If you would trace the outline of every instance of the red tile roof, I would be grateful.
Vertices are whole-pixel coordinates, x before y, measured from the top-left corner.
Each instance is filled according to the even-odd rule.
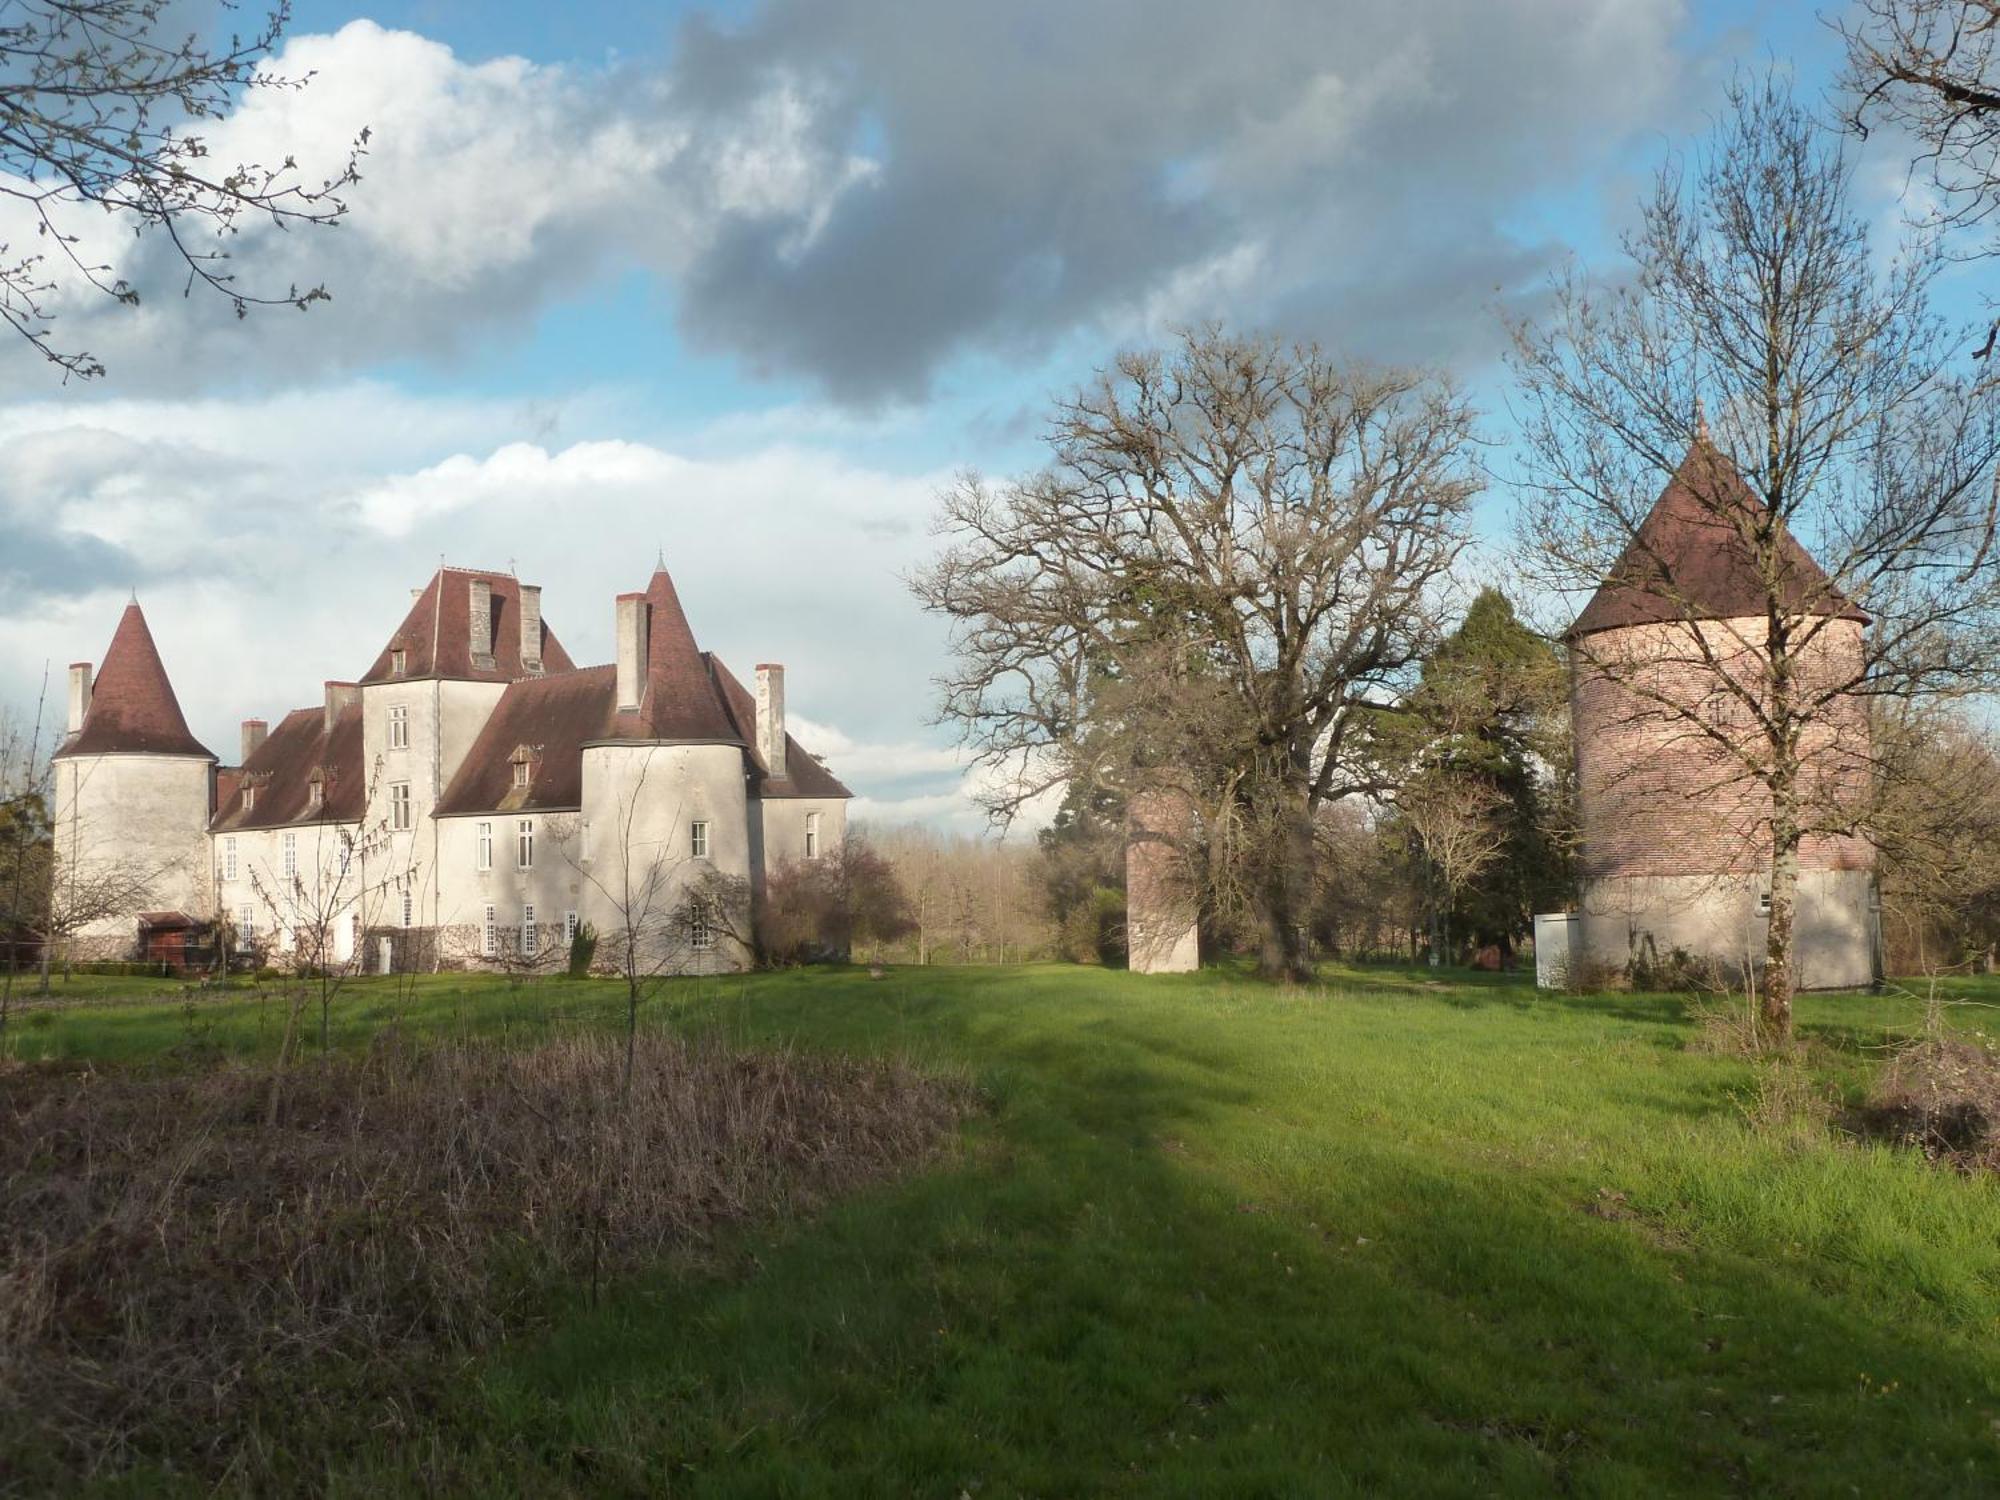
[[[1629,545],[1568,632],[1570,638],[1631,625],[1689,620],[1761,617],[1768,611],[1768,590],[1731,515],[1754,522],[1764,511],[1730,460],[1704,438],[1697,439]],[[1868,618],[1841,593],[1789,531],[1779,550],[1781,598],[1789,611],[1864,620]]]
[[[61,756],[113,753],[142,753],[197,756],[216,759],[189,730],[140,607],[135,601],[126,606],[93,684],[90,705],[80,730],[66,741],[56,753]]]
[[[523,665],[520,648],[520,597],[518,580],[511,574],[447,567],[439,569],[414,601],[402,622],[360,681],[366,683],[396,680],[391,654],[399,648],[405,652],[403,679],[441,678],[458,680],[511,681],[534,675]],[[492,665],[474,663],[470,645],[472,583],[482,579],[490,586]],[[573,663],[544,620],[541,627],[542,672],[550,673],[573,670]]]
[[[507,688],[436,807],[440,816],[500,811],[577,808],[581,800],[581,756],[584,743],[610,738],[615,711],[616,667],[608,664],[515,683]],[[526,789],[513,787],[513,755],[522,744],[539,749],[530,784]]]
[[[638,710],[618,712],[615,664],[514,681],[502,696],[437,807],[438,816],[578,807],[581,800],[581,758],[584,745],[616,739],[735,745],[744,754],[753,796],[846,798],[852,794],[793,739],[788,741],[789,780],[771,781],[754,747],[755,700],[713,655],[699,651],[669,576],[663,568],[656,570],[645,593],[649,622],[646,684]],[[524,745],[536,753],[530,786],[513,785],[513,756]]]
[[[606,737],[681,742],[742,742],[744,737],[731,720],[716,683],[698,647],[670,577],[663,566],[655,569],[644,595],[648,619],[648,648],[645,685],[637,711],[618,713]]]
[[[712,653],[706,657],[723,691],[724,699],[745,742],[753,768],[752,795],[770,799],[795,798],[851,798],[853,794],[815,757],[806,751],[793,736],[787,733],[787,779],[772,779],[757,744],[754,697]]]
[[[364,762],[362,705],[357,701],[340,709],[331,734],[326,731],[324,705],[298,709],[287,714],[237,772],[227,797],[221,800],[209,827],[216,832],[278,827],[300,823],[359,822],[364,815],[367,797],[367,768]],[[323,806],[316,812],[309,811],[311,776],[316,768],[325,771]],[[245,788],[256,789],[252,808],[245,813],[241,799]]]

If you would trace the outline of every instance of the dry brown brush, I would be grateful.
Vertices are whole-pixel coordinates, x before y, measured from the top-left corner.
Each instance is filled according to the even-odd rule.
[[[464,1045],[333,1060],[290,1073],[272,1124],[270,1071],[238,1063],[171,1075],[16,1068],[0,1100],[0,1454],[1,1481],[42,1487],[151,1462],[218,1477],[241,1461],[245,1413],[295,1431],[298,1423],[370,1426],[434,1397],[453,1361],[535,1318],[564,1284],[594,1294],[608,1277],[699,1246],[727,1222],[796,1214],[939,1151],[971,1100],[967,1086],[891,1064],[779,1053],[746,1053],[665,1036],[641,1037],[630,1102],[620,1099],[623,1039],[574,1036],[519,1053]]]

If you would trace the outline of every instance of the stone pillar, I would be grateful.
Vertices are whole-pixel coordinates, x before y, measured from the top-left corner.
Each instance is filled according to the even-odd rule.
[[[1188,973],[1199,968],[1199,897],[1185,847],[1194,830],[1194,805],[1189,792],[1163,776],[1136,790],[1127,803],[1127,930],[1129,966],[1134,973]]]
[[[80,732],[90,707],[93,681],[93,668],[90,662],[71,663],[69,670],[67,733],[74,734]]]
[[[648,608],[646,595],[642,593],[619,594],[616,603],[616,667],[617,707],[621,710],[633,710],[640,706],[646,682],[648,655]]]
[[[756,669],[756,725],[757,747],[765,762],[768,774],[773,780],[785,780],[788,775],[784,668],[781,664],[759,663]]]
[[[518,588],[520,625],[520,657],[524,669],[534,675],[542,671],[540,586],[520,584]]]
[[[493,667],[493,631],[491,581],[483,578],[475,578],[469,581],[469,650],[473,668],[490,671]]]

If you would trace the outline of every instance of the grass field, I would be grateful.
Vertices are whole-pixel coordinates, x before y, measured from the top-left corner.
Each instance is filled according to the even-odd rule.
[[[987,1102],[947,1165],[844,1201],[814,1220],[732,1233],[713,1255],[626,1282],[595,1305],[559,1299],[545,1324],[470,1364],[451,1401],[382,1415],[378,1441],[327,1451],[245,1414],[246,1442],[297,1449],[289,1466],[335,1492],[959,1495],[1976,1494],[2000,1493],[2000,1187],[1772,1110],[1760,1065],[1698,1051],[1684,1002],[1668,997],[1540,995],[1514,980],[1436,982],[1416,971],[1334,971],[1312,989],[1277,990],[1228,973],[1166,979],[1040,965],[1029,968],[795,973],[690,983],[659,1000],[647,1021],[748,1043],[893,1055],[972,1076]],[[129,1062],[275,1050],[284,1022],[277,1000],[235,995],[146,1004],[132,981],[102,981],[120,1003],[30,1010],[14,1020],[17,1056]],[[617,1023],[621,1000],[609,985],[420,981],[402,1019],[408,1032],[520,1036]],[[1919,1025],[1921,1006],[1904,996],[1803,999],[1816,1083],[1858,1098],[1885,1044]],[[402,1008],[390,988],[355,985],[336,1004],[335,1043],[361,1045]],[[1998,1011],[1966,1007],[1953,1023],[2000,1031]]]

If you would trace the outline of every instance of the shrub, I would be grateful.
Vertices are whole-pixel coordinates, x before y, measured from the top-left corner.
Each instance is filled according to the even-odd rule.
[[[1642,991],[1665,993],[1718,993],[1729,989],[1729,982],[1720,965],[1709,956],[1695,954],[1683,947],[1675,946],[1664,958],[1649,947],[1634,955],[1626,970],[1631,988]]]
[[[567,972],[571,978],[584,978],[590,973],[598,941],[598,935],[594,927],[587,922],[579,922],[570,942]]]
[[[1126,921],[1127,913],[1125,892],[1114,887],[1097,886],[1062,918],[1061,933],[1063,954],[1074,963],[1119,966],[1127,961]]]
[[[1896,1052],[1855,1122],[1864,1133],[1921,1149],[1932,1158],[1970,1169],[2000,1170],[2000,1056],[1982,1043],[1935,1033]]]

